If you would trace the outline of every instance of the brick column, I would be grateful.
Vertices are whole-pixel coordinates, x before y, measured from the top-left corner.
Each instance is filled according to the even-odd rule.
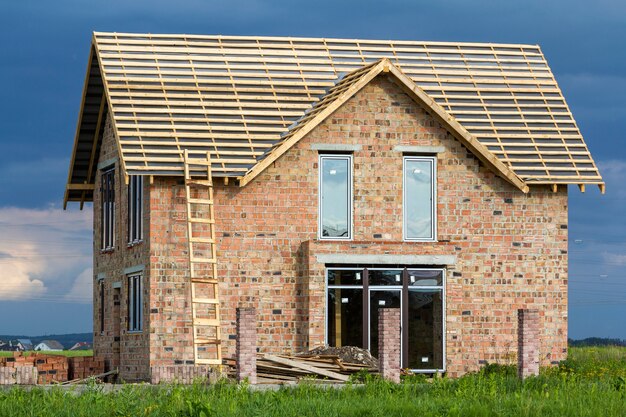
[[[241,381],[248,377],[249,384],[256,384],[257,380],[256,373],[257,324],[255,308],[236,308],[236,361],[237,365],[236,372],[237,381]]]
[[[539,374],[539,359],[540,333],[540,318],[538,309],[518,309],[518,376],[522,379],[527,377]]]
[[[401,334],[400,309],[396,308],[382,308],[378,310],[379,317],[378,320],[378,350],[379,372],[382,377],[393,382],[400,383],[401,353]]]

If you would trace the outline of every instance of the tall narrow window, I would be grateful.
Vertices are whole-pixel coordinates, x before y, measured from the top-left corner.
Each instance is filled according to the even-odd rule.
[[[115,186],[114,177],[115,170],[112,168],[103,172],[101,176],[101,222],[102,226],[101,235],[101,248],[104,250],[109,250],[114,248],[115,228]]]
[[[128,238],[130,244],[137,243],[143,239],[143,176],[135,175],[130,177],[128,192],[128,231],[129,235]]]
[[[352,200],[351,190],[352,186],[352,157],[349,155],[320,155],[320,192],[319,235],[320,239],[351,239],[351,222]]]
[[[138,332],[142,330],[142,321],[143,317],[142,302],[142,285],[141,280],[142,276],[139,274],[137,275],[132,275],[128,277],[128,330],[134,332]]]
[[[435,157],[405,157],[404,160],[403,209],[403,218],[404,238],[407,240],[435,240],[436,236],[436,161]]]
[[[105,318],[104,320],[105,308],[104,304],[105,300],[104,285],[104,281],[105,280],[101,279],[98,281],[99,295],[99,303],[100,301],[99,315],[100,333],[104,333],[105,327]]]

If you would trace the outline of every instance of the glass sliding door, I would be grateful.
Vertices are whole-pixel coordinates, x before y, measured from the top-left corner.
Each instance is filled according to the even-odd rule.
[[[429,268],[382,268],[378,267],[366,268],[335,267],[327,269],[327,287],[326,342],[330,347],[355,346],[369,349],[373,356],[378,355],[378,313],[380,308],[396,308],[400,309],[402,333],[401,337],[402,367],[418,372],[445,371],[445,299],[444,270]]]
[[[437,270],[408,270],[408,305],[406,311],[405,323],[407,335],[405,336],[407,348],[404,358],[404,366],[413,370],[440,370],[444,368],[444,326],[443,271]]]

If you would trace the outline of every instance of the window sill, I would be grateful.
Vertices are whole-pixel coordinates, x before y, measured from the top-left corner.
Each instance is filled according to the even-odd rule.
[[[126,333],[126,334],[131,335],[138,335],[143,334],[143,330],[128,330]]]
[[[112,253],[116,250],[115,249],[114,247],[109,247],[111,248],[105,248],[100,250],[100,252],[101,254]]]
[[[133,248],[131,247],[137,246],[143,244],[143,239],[139,240],[137,240],[130,242],[127,243],[127,248]]]

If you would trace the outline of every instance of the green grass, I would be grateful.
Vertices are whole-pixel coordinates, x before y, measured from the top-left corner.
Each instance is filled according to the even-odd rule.
[[[53,355],[60,355],[69,357],[82,356],[93,356],[93,350],[78,350],[76,351],[37,351],[39,352],[31,351],[27,351],[23,353],[27,356],[33,353],[37,353]],[[5,351],[0,351],[0,357],[12,357],[14,353]]]
[[[363,386],[349,385],[343,389],[327,389],[304,384],[296,388],[285,388],[278,391],[251,391],[241,386],[225,382],[210,386],[159,386],[126,385],[116,393],[104,394],[100,385],[89,385],[80,396],[57,388],[47,391],[36,389],[29,392],[16,388],[0,393],[0,415],[43,416],[282,416],[446,416],[626,416],[626,381],[624,377],[626,348],[605,351],[601,348],[576,348],[571,350],[570,359],[561,366],[544,370],[540,376],[522,381],[516,379],[514,367],[490,366],[481,372],[453,380],[445,378],[427,384],[424,377],[412,377],[397,385],[369,377]]]

